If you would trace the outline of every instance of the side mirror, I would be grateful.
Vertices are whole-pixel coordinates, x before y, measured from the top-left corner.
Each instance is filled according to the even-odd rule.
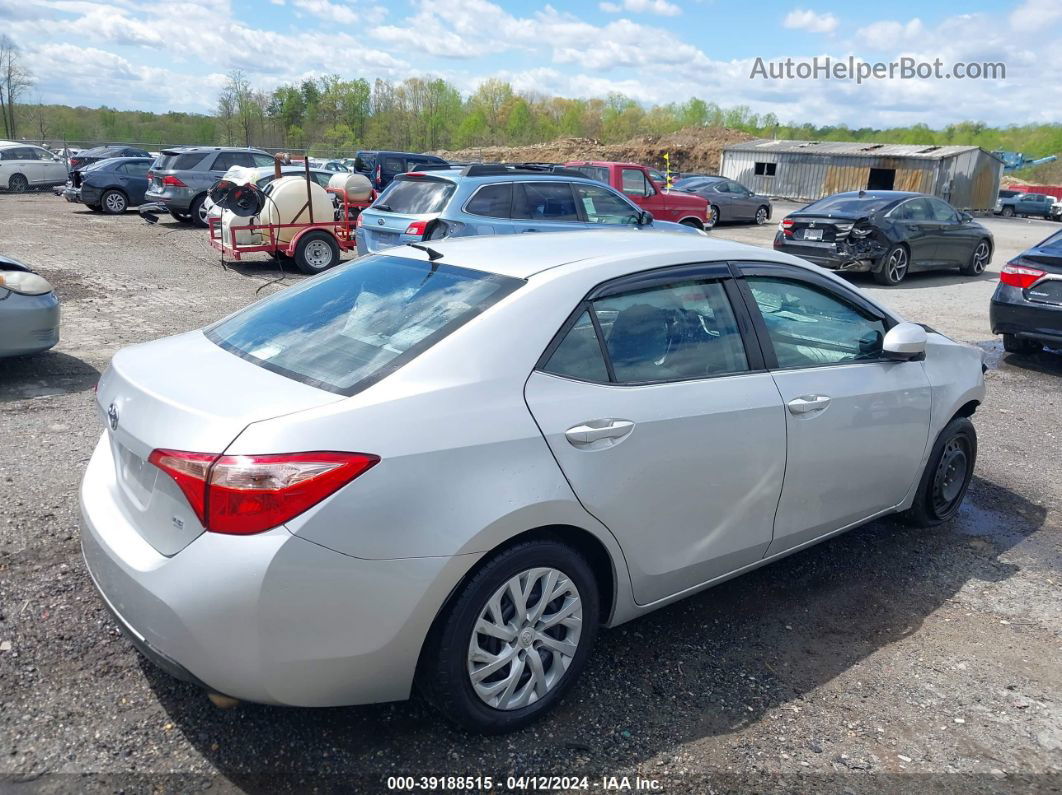
[[[916,361],[924,358],[927,342],[927,334],[924,328],[914,323],[904,322],[898,324],[888,331],[884,338],[882,347],[885,358],[897,361]]]
[[[968,212],[963,211],[959,213],[960,221],[964,223],[968,222],[973,220],[973,216]]]
[[[642,210],[638,217],[638,226],[644,226],[649,225],[654,221],[652,214],[648,211]]]

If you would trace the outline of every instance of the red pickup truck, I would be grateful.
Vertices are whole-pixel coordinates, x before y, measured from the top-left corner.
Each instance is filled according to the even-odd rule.
[[[708,201],[702,197],[680,192],[666,192],[651,178],[649,169],[633,163],[594,161],[571,161],[564,164],[565,168],[577,171],[592,179],[605,183],[620,191],[640,207],[650,212],[655,219],[681,223],[703,229],[711,228]]]

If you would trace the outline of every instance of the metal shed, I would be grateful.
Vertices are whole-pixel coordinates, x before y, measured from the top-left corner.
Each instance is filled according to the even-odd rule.
[[[995,205],[1003,167],[1002,161],[977,146],[945,146],[759,139],[724,147],[720,174],[740,182],[753,191],[779,197],[811,201],[837,192],[866,189],[915,191],[937,196],[962,209],[991,209]]]

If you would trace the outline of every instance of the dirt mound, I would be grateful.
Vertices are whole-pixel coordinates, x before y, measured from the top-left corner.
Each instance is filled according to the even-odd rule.
[[[660,169],[664,167],[664,154],[669,152],[672,171],[704,171],[714,173],[719,170],[723,146],[748,140],[754,137],[744,132],[727,128],[686,128],[675,133],[662,136],[642,136],[617,144],[604,144],[591,138],[565,138],[550,142],[520,146],[500,146],[478,147],[452,151],[438,151],[433,153],[449,160],[496,162],[563,162],[571,160],[593,160],[633,162]]]

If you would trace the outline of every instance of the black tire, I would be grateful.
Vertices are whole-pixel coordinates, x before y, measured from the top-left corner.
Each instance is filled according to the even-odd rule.
[[[122,191],[112,189],[105,192],[101,197],[100,206],[105,214],[119,215],[124,213],[128,208],[128,199]]]
[[[1001,209],[1001,215],[1004,217],[1014,217],[1015,213],[1013,207],[1006,206]]]
[[[983,273],[986,269],[991,260],[992,250],[991,245],[987,239],[981,239],[971,252],[970,259],[960,267],[960,271],[963,275],[972,276],[977,276]]]
[[[769,209],[765,206],[760,206],[757,210],[753,220],[754,220],[757,225],[763,225],[769,219]]]
[[[205,194],[195,197],[189,208],[190,221],[196,226],[202,228],[206,228],[208,223],[204,206],[206,195]]]
[[[93,212],[102,212],[101,206],[97,204],[87,204],[86,206]]]
[[[977,435],[972,423],[967,417],[957,417],[952,419],[939,435],[930,454],[911,508],[903,513],[903,517],[908,523],[920,527],[932,527],[951,519],[958,511],[967,491],[975,466],[977,450]]]
[[[1037,341],[1019,337],[1013,334],[1004,333],[1003,336],[1003,347],[1006,352],[1011,353],[1025,355],[1031,355],[1039,352],[1042,348],[1042,344]]]
[[[12,193],[25,193],[29,188],[29,183],[27,178],[23,174],[18,173],[11,175],[8,181],[8,191]]]
[[[894,286],[903,281],[909,271],[910,265],[909,252],[904,245],[900,244],[891,247],[883,258],[880,268],[872,273],[876,282],[883,285]]]
[[[703,225],[698,221],[694,219],[687,218],[679,222],[682,225],[697,229],[704,229]]]
[[[191,217],[189,213],[175,210],[170,210],[169,212],[172,217],[179,222],[184,223],[191,223]]]
[[[295,265],[301,272],[312,275],[322,272],[340,263],[340,253],[338,245],[333,235],[323,231],[316,230],[306,233],[301,237],[296,245],[294,256]]]
[[[463,585],[435,622],[422,651],[416,679],[418,690],[444,716],[462,728],[480,733],[495,734],[516,730],[538,719],[554,707],[574,683],[585,665],[597,634],[600,609],[597,582],[585,558],[569,546],[555,540],[534,540],[521,543],[504,550],[488,560]],[[581,628],[574,653],[567,667],[544,696],[524,707],[501,709],[489,705],[474,691],[469,672],[469,648],[474,639],[473,630],[492,596],[510,580],[523,572],[539,567],[553,568],[567,577],[577,590],[582,608]],[[539,660],[551,667],[560,663],[547,648],[533,646],[513,654],[537,654]],[[511,665],[498,670],[512,672]]]

